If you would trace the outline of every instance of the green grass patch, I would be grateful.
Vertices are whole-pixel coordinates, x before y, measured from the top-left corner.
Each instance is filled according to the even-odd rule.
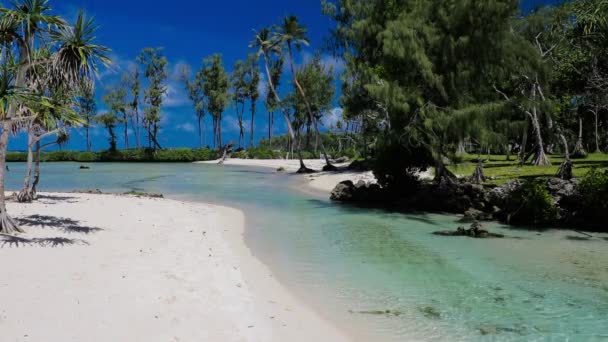
[[[486,177],[493,178],[486,183],[491,184],[503,184],[512,179],[530,179],[538,177],[550,177],[556,175],[561,164],[564,160],[564,156],[556,155],[549,156],[553,165],[545,167],[526,165],[521,166],[514,155],[509,162],[505,155],[475,155],[468,154],[464,155],[459,155],[460,162],[448,166],[449,170],[458,175],[467,176],[472,175],[477,165],[478,158],[484,161],[483,166]],[[572,159],[573,165],[573,173],[575,177],[584,177],[591,170],[595,168],[608,168],[608,154],[598,153],[591,153],[587,158],[581,159]]]

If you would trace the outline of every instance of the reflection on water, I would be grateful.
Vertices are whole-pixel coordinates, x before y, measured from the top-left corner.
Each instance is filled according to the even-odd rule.
[[[596,234],[591,238],[569,231],[528,232],[496,226],[490,228],[511,238],[483,240],[431,235],[434,230],[454,229],[458,225],[453,217],[437,215],[406,215],[378,210],[344,207],[289,189],[290,176],[269,173],[245,168],[182,164],[92,164],[92,170],[79,170],[77,163],[43,164],[42,190],[54,191],[96,188],[106,191],[144,191],[165,194],[173,198],[231,205],[244,210],[248,218],[247,241],[256,256],[272,267],[281,280],[324,315],[362,339],[373,340],[397,340],[412,339],[462,341],[480,340],[519,341],[598,341],[608,339],[608,236]],[[23,165],[10,165],[9,189],[17,189],[22,179]]]

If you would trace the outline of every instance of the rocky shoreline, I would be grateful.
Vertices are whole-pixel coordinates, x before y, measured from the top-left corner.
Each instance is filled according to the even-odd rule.
[[[331,200],[338,202],[362,206],[378,207],[405,212],[419,211],[458,214],[463,215],[463,222],[488,221],[498,221],[512,225],[557,227],[568,226],[584,227],[589,230],[599,229],[598,222],[590,222],[583,213],[581,195],[578,190],[579,179],[563,180],[552,176],[531,181],[512,180],[501,186],[475,184],[467,180],[444,180],[440,182],[422,182],[417,186],[405,191],[391,191],[373,183],[345,181],[337,185],[331,193]],[[543,193],[547,203],[543,203]]]

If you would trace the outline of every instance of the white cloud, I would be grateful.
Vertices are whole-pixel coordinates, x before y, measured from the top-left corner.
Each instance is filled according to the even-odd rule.
[[[326,113],[326,114],[322,119],[323,124],[327,128],[333,127],[333,129],[335,129],[338,122],[342,121],[343,115],[343,109],[338,107],[336,107]]]
[[[182,130],[182,131],[191,133],[196,131],[196,127],[193,124],[189,123],[184,123],[177,125],[177,129]]]
[[[324,55],[321,60],[321,63],[328,68],[333,68],[335,74],[339,74],[343,72],[345,69],[345,63],[343,59],[334,57],[329,55]]]
[[[163,106],[168,107],[179,107],[187,105],[190,103],[189,99],[184,86],[179,81],[175,80],[170,80],[167,84],[167,91],[164,97],[163,102]]]
[[[326,69],[333,68],[334,74],[338,74],[342,73],[345,69],[345,63],[343,59],[332,56],[331,55],[323,54],[321,57],[321,63]],[[300,67],[308,63],[313,59],[314,55],[307,51],[306,51],[301,54],[301,63],[297,66]]]
[[[103,83],[104,80],[110,77],[119,75],[127,71],[131,70],[137,66],[136,62],[134,60],[128,59],[116,54],[111,54],[108,56],[111,60],[111,65],[102,68],[98,75],[98,79]]]
[[[257,88],[261,98],[266,98],[268,89],[268,83],[265,76],[263,75],[261,75],[259,83]]]

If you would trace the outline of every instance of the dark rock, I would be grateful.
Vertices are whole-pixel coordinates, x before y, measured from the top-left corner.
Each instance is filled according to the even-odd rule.
[[[81,165],[79,168],[82,170],[87,170],[91,168],[89,166]]]
[[[354,171],[358,171],[362,172],[371,170],[371,164],[369,161],[363,160],[356,160],[351,163],[347,168],[349,170]]]
[[[460,221],[460,222],[467,223],[471,223],[477,221],[489,221],[493,219],[493,215],[473,208],[471,208],[466,211],[465,210],[464,216]]]
[[[340,170],[337,167],[331,164],[327,164],[323,166],[322,171],[325,172],[334,172]]]
[[[345,202],[351,201],[355,196],[354,194],[355,190],[355,186],[353,182],[349,180],[340,183],[332,190],[330,199],[334,201]]]
[[[465,236],[473,238],[504,238],[504,235],[500,234],[491,233],[487,231],[479,221],[476,221],[471,224],[471,226],[468,230],[463,227],[458,227],[456,231],[439,231],[433,232],[434,235],[445,236]]]
[[[82,193],[91,194],[102,194],[103,192],[101,190],[97,189],[89,189],[82,191]]]

